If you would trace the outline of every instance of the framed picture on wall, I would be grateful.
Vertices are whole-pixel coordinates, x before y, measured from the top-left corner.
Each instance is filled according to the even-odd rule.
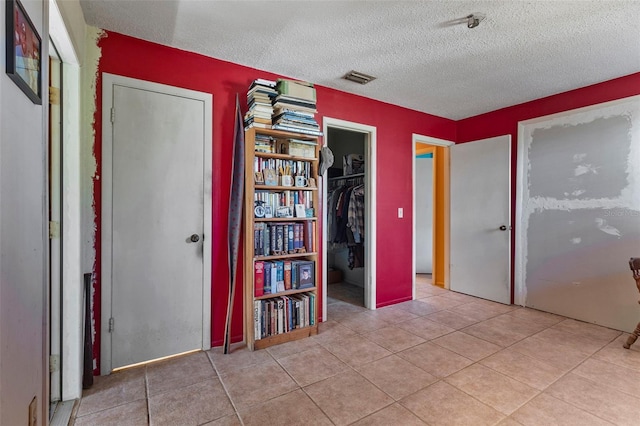
[[[42,101],[41,89],[42,85],[41,59],[42,45],[40,37],[21,3],[17,0],[6,0],[6,73],[25,94],[36,104],[40,105]]]

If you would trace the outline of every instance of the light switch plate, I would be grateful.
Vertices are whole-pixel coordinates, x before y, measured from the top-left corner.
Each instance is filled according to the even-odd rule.
[[[398,208],[398,218],[403,218],[403,208]]]

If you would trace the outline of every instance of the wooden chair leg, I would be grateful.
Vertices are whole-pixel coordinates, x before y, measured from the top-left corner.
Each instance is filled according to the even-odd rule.
[[[626,349],[629,349],[632,344],[636,342],[636,341],[640,335],[640,324],[639,322],[636,328],[632,334],[628,337],[627,342],[622,346]]]

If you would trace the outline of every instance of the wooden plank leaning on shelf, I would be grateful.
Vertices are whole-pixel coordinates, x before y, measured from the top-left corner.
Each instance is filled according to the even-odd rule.
[[[245,131],[245,203],[244,228],[245,232],[244,303],[244,331],[245,341],[250,351],[318,334],[318,303],[319,263],[317,235],[318,220],[315,213],[319,207],[318,174],[319,138],[315,136],[253,127]],[[270,203],[273,197],[259,198],[258,194],[279,194],[275,203],[290,202],[293,195],[304,200],[307,216],[273,217],[256,216],[253,206],[258,203]],[[305,241],[294,231],[294,246],[274,245],[275,250],[265,239],[267,232],[277,231],[279,227],[289,227],[287,232],[292,232],[296,223],[303,224],[305,231]],[[276,141],[294,141],[304,142],[313,147],[312,158],[308,150],[296,151],[299,155],[275,152],[260,152],[283,144]],[[256,175],[262,174],[257,164],[274,164],[291,165],[293,170],[283,167],[279,171],[275,166],[268,177],[277,185],[265,185],[266,180],[256,180]],[[283,172],[297,176],[299,172],[314,184],[302,187],[281,185]],[[255,142],[258,135],[260,147],[256,148]],[[257,278],[255,274],[264,274]],[[288,178],[287,182],[296,181]]]

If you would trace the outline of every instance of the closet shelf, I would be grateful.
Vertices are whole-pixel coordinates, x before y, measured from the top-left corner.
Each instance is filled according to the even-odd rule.
[[[328,181],[343,180],[355,178],[360,177],[364,177],[365,175],[365,173],[357,173],[359,174],[354,174],[342,176],[328,178]]]

